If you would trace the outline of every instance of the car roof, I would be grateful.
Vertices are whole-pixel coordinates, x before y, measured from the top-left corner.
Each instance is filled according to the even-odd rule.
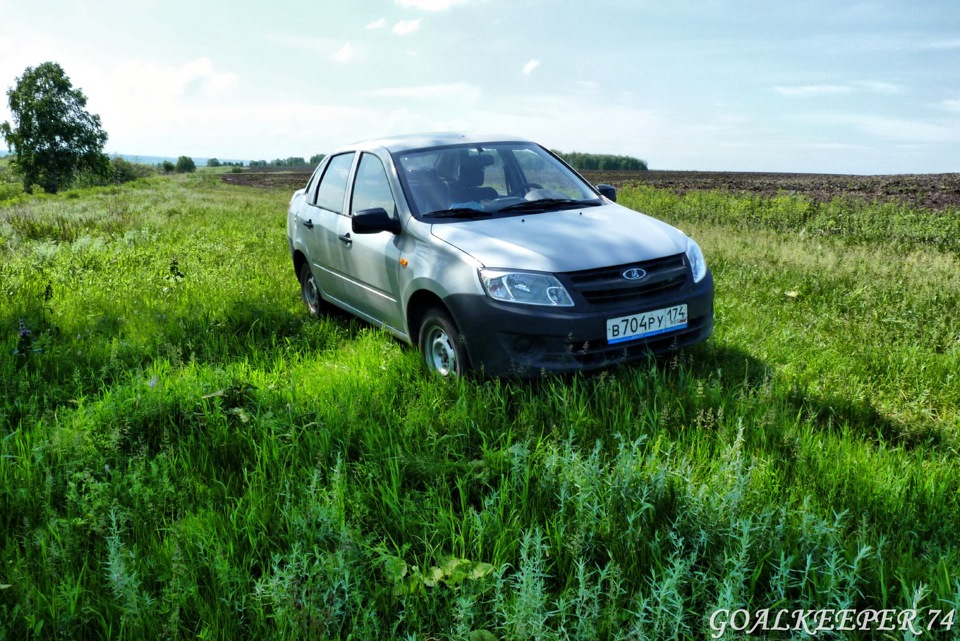
[[[463,144],[486,144],[498,142],[532,142],[522,137],[507,135],[479,134],[448,132],[408,134],[386,137],[353,143],[336,149],[334,153],[352,150],[371,150],[377,148],[383,148],[392,153],[408,151],[418,149]]]

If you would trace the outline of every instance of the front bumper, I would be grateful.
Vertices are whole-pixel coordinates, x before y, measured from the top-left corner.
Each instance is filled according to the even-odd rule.
[[[636,306],[584,310],[576,308],[560,309],[497,302],[484,295],[452,295],[446,301],[463,336],[472,367],[483,375],[531,377],[546,373],[560,373],[597,369],[668,352],[701,342],[709,337],[713,328],[714,281],[710,272],[698,283]],[[684,303],[688,305],[688,323],[686,328],[644,339],[609,345],[606,339],[606,320],[620,316],[658,309]]]

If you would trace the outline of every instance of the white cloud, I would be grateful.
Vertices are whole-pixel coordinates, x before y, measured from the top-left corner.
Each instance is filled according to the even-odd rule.
[[[923,45],[923,49],[932,49],[936,50],[949,49],[960,49],[960,39],[953,39],[955,40],[942,41]]]
[[[956,112],[960,112],[960,99],[956,99],[954,100],[944,100],[940,103],[946,110]]]
[[[856,84],[868,92],[885,95],[891,95],[900,93],[903,90],[901,86],[890,83],[879,81],[864,81]]]
[[[295,48],[317,56],[328,57],[339,47],[342,40],[325,37],[307,37],[289,34],[280,35],[269,34],[264,37],[268,43],[286,48]]]
[[[336,62],[345,63],[353,61],[357,55],[357,51],[350,42],[347,42],[335,53],[333,57]]]
[[[397,5],[404,8],[425,10],[428,11],[443,11],[448,9],[452,6],[459,4],[464,4],[466,0],[396,0]]]
[[[862,114],[834,114],[817,117],[816,120],[832,124],[839,124],[853,127],[860,131],[869,135],[900,143],[921,144],[955,143],[960,141],[960,127],[954,122],[923,121]]]
[[[386,18],[381,18],[374,22],[368,24],[366,27],[369,30],[375,30],[380,29],[386,26]]]
[[[415,19],[411,20],[406,20],[396,23],[393,28],[393,33],[402,36],[410,34],[419,29],[420,25],[420,19]]]
[[[799,149],[817,151],[843,151],[860,150],[865,149],[863,145],[849,143],[827,142],[801,142],[792,144],[792,148]]]
[[[803,97],[820,95],[839,94],[848,94],[853,91],[849,86],[839,85],[807,85],[805,86],[798,86],[788,87],[780,86],[774,87],[774,90],[784,96],[793,97]]]
[[[527,75],[532,74],[535,69],[540,65],[540,60],[531,60],[523,66],[523,73]]]
[[[173,102],[162,105],[147,101],[118,103],[101,110],[105,129],[110,133],[107,151],[176,157],[182,154],[237,159],[271,158],[298,155],[308,156],[345,142],[369,137],[382,126],[382,114],[364,108],[297,102],[263,102],[250,101]]]
[[[219,71],[210,59],[202,58],[180,65],[172,65],[138,59],[124,61],[118,67],[100,68],[90,74],[84,89],[89,99],[88,110],[101,116],[105,130],[109,133],[108,152],[174,155],[203,151],[203,147],[192,143],[190,136],[197,136],[199,140],[216,138],[220,122],[216,114],[230,108],[235,102],[240,78],[233,73]],[[162,150],[157,147],[174,147]]]
[[[181,97],[206,99],[227,94],[237,83],[239,77],[235,74],[216,71],[210,59],[203,57],[182,65],[170,65],[138,59],[129,60],[108,74],[107,81],[113,87],[105,93],[116,93],[124,95],[163,100]]]
[[[793,86],[778,86],[773,89],[782,96],[793,97],[806,97],[832,95],[847,95],[859,92],[866,92],[884,95],[892,95],[902,92],[902,86],[882,81],[860,81],[849,85],[838,85],[828,84]]]
[[[465,83],[442,84],[404,87],[386,88],[363,92],[367,96],[381,98],[411,98],[435,100],[454,99],[463,102],[476,102],[480,97],[481,93],[478,87]]]
[[[671,139],[662,117],[653,111],[620,105],[612,105],[594,97],[573,97],[568,94],[519,95],[505,102],[499,109],[486,111],[474,110],[459,115],[462,129],[478,131],[485,130],[517,134],[534,140],[552,149],[622,154],[646,158],[658,147],[676,149],[676,141]]]

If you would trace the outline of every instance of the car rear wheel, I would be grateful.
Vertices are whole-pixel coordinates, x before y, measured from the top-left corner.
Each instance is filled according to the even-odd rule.
[[[425,363],[429,371],[443,376],[462,377],[469,368],[468,358],[462,337],[455,323],[445,311],[434,308],[427,312],[421,325],[419,339],[419,345]]]
[[[323,307],[323,302],[321,297],[314,277],[308,261],[304,261],[300,266],[298,275],[301,287],[301,291],[302,297],[311,314],[315,316],[319,315],[322,311]]]

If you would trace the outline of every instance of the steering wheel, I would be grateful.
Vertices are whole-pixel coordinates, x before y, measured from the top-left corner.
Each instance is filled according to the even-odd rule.
[[[527,193],[532,190],[537,189],[544,189],[539,183],[529,182],[530,183],[525,183],[511,193],[510,196],[519,197],[523,197]]]

